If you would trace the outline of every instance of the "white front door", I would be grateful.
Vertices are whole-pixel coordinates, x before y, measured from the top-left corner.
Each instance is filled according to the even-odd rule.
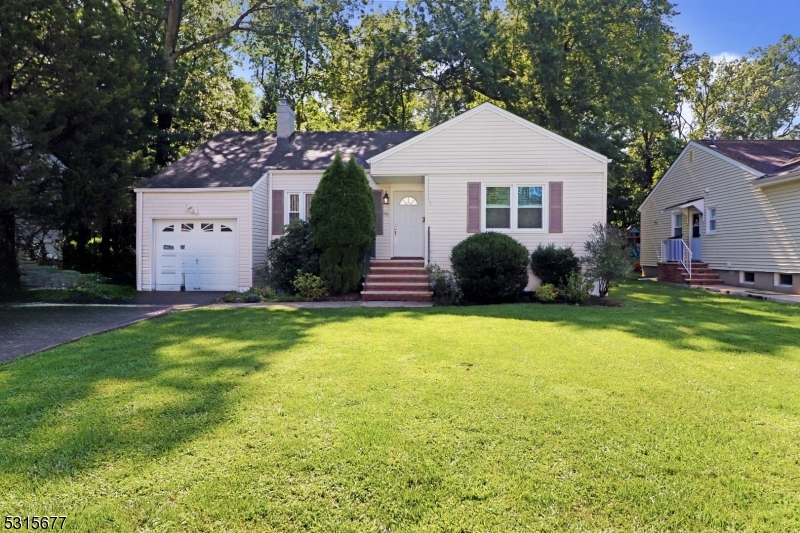
[[[235,220],[204,220],[198,219],[179,221],[154,221],[156,251],[156,290],[180,290],[182,286],[187,291],[228,291],[238,289],[238,265],[237,226]]]
[[[423,257],[424,249],[424,205],[423,201],[424,195],[421,191],[397,191],[393,193],[394,199],[394,247],[393,256],[398,257]]]

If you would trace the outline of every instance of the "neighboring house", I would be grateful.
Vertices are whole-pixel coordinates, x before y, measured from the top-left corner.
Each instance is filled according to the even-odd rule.
[[[656,276],[665,281],[685,281],[688,277],[683,265],[692,266],[692,284],[718,283],[800,294],[800,140],[705,140],[689,143],[640,207],[641,223],[641,262],[645,276]]]
[[[573,246],[580,254],[595,222],[606,222],[607,158],[487,103],[481,105],[426,132],[295,132],[293,111],[283,100],[278,109],[278,131],[273,133],[221,133],[140,185],[137,192],[137,286],[138,290],[247,290],[253,283],[253,268],[263,264],[269,241],[281,235],[285,224],[308,216],[308,206],[323,173],[338,151],[346,161],[352,155],[367,172],[375,199],[377,236],[373,253],[378,261],[414,257],[418,263],[373,263],[385,267],[417,266],[432,262],[449,269],[450,248],[471,234],[486,230],[507,232],[531,250],[541,243]],[[418,270],[415,282],[428,289]],[[386,281],[405,281],[386,275]],[[396,286],[392,297],[402,298]]]

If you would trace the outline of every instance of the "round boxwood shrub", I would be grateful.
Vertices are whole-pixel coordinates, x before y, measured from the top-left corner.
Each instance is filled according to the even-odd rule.
[[[580,272],[580,260],[575,255],[571,247],[560,248],[551,243],[546,246],[538,245],[531,255],[531,271],[541,280],[542,284],[550,284],[558,288],[565,287],[571,275],[576,272]]]
[[[451,264],[465,299],[469,302],[481,304],[512,302],[518,298],[528,283],[528,267],[529,261],[528,250],[522,244],[505,234],[494,232],[487,232],[472,235],[453,247],[451,254]]]

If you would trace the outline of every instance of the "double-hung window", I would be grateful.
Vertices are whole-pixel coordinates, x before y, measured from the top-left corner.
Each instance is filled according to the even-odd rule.
[[[484,190],[484,226],[486,230],[544,230],[544,187],[531,185],[509,185],[507,186],[486,186]]]
[[[313,193],[295,192],[287,192],[285,204],[286,208],[285,223],[289,224],[295,220],[308,220],[309,216],[309,209]]]
[[[673,233],[672,238],[681,238],[683,233],[683,215],[680,213],[672,213],[672,225]]]
[[[710,235],[716,234],[717,216],[715,207],[709,207],[706,219],[707,221],[707,229],[706,233]]]

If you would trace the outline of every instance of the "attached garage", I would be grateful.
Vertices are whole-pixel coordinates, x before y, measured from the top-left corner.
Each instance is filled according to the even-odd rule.
[[[155,290],[216,291],[232,291],[238,289],[238,260],[237,223],[236,219],[207,219],[198,218],[189,220],[153,220],[155,244]]]

